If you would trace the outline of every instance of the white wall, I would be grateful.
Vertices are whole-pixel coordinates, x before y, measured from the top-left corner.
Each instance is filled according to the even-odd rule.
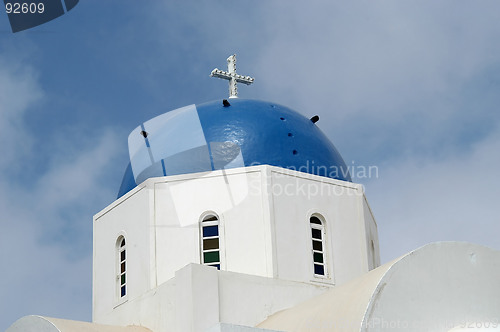
[[[369,268],[371,270],[379,266],[380,266],[380,255],[378,234],[377,225],[371,210],[365,196],[363,202],[363,213],[365,222],[366,236],[367,259]]]
[[[361,185],[273,167],[271,171],[272,177],[271,185],[277,259],[277,276],[282,279],[297,280],[308,282],[324,282],[332,284],[340,284],[359,276],[369,270],[366,242],[367,234],[374,239],[378,249],[378,238],[376,230],[376,225],[369,209],[365,209],[365,200]],[[326,259],[328,272],[327,278],[314,277],[312,258],[312,248],[310,224],[309,220],[312,215],[318,215],[325,225],[327,255]]]
[[[260,168],[250,170],[240,169],[234,169],[223,172],[214,172],[202,174],[176,177],[157,178],[155,185],[156,236],[158,265],[158,284],[173,277],[176,271],[188,263],[200,263],[200,250],[199,223],[203,215],[209,212],[217,215],[220,220],[220,238],[222,269],[238,272],[264,276],[270,276],[266,263],[271,258],[267,249],[270,245],[265,243],[265,213],[260,190],[255,191],[250,188],[261,188],[262,174]]]
[[[176,272],[174,278],[137,298],[131,299],[116,308],[111,314],[101,316],[95,323],[114,325],[140,325],[156,332],[176,332],[205,331],[217,325],[219,322],[246,326],[254,326],[276,312],[290,307],[324,292],[327,288],[323,286],[242,274],[217,270],[211,267],[195,264],[190,264]]]
[[[213,213],[219,216],[220,226],[221,269],[250,275],[309,283],[319,283],[331,286],[342,283],[372,269],[371,249],[368,239],[372,239],[378,252],[378,240],[375,222],[367,205],[360,185],[265,165],[227,170],[148,179],[142,184],[110,205],[94,217],[94,320],[99,321],[113,310],[117,310],[123,300],[116,296],[116,238],[124,233],[127,243],[127,302],[143,296],[146,292],[172,279],[181,268],[190,263],[200,263],[200,235],[199,222],[204,214]],[[328,278],[314,278],[312,259],[311,234],[309,219],[312,214],[318,214],[325,222]]]
[[[147,188],[138,188],[125,199],[118,200],[112,205],[94,217],[93,234],[93,318],[108,314],[116,306],[125,300],[139,296],[150,289],[152,270],[152,262],[154,262],[154,251],[150,251],[151,227],[151,191]],[[127,289],[127,297],[119,298],[117,291],[117,271],[116,240],[121,235],[125,236],[126,241]]]

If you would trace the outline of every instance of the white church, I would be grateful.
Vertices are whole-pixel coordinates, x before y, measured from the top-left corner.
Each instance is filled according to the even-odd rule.
[[[34,331],[53,332],[149,332],[352,331],[500,331],[500,252],[478,245],[460,242],[441,242],[427,245],[380,266],[377,225],[361,185],[352,182],[348,169],[335,147],[317,126],[318,116],[308,118],[284,106],[262,101],[237,98],[237,83],[251,84],[255,79],[236,74],[235,55],[228,57],[228,71],[213,69],[211,76],[229,80],[229,98],[173,110],[145,122],[132,131],[128,139],[130,160],[116,200],[93,217],[93,298],[91,323],[38,316],[26,316],[13,323],[6,332]]]

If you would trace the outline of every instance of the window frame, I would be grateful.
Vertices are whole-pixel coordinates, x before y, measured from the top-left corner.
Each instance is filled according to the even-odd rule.
[[[199,234],[200,244],[200,264],[207,266],[211,266],[221,270],[223,266],[222,234],[221,219],[218,214],[212,211],[203,213],[200,219],[199,224],[199,228],[200,236]],[[218,260],[210,261],[205,263],[205,253],[218,253]],[[213,227],[216,226],[217,232],[216,236],[208,230],[205,235],[204,229],[211,227],[213,231]],[[207,243],[211,243],[212,247],[215,239],[217,239],[217,248],[213,248],[211,247],[206,249],[205,247]]]
[[[323,279],[331,279],[329,259],[328,252],[328,244],[327,237],[326,224],[325,220],[320,214],[315,213],[309,216],[309,229],[311,249],[311,258],[312,274],[314,278]],[[317,266],[322,268],[323,274],[317,272],[316,268]],[[317,237],[319,232],[320,238]],[[320,255],[321,259],[318,259]],[[320,249],[318,249],[318,244]]]
[[[128,283],[129,276],[128,273],[128,254],[127,245],[128,241],[124,234],[120,234],[117,238],[115,246],[116,257],[115,258],[115,297],[119,303],[124,302],[128,297],[129,290]]]

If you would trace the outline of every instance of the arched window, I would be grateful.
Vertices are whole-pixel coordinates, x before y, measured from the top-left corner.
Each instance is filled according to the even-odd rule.
[[[126,270],[127,269],[126,262],[126,255],[127,257],[126,248],[126,244],[125,237],[120,236],[117,241],[117,279],[116,277],[117,283],[117,292],[120,299],[126,296],[127,291],[126,287],[127,283]]]
[[[219,227],[219,220],[217,216],[213,214],[209,214],[203,218],[200,224],[201,232],[201,262],[202,264],[215,267],[220,271],[220,264]]]
[[[327,270],[325,258],[325,235],[323,222],[316,216],[312,216],[310,219],[312,246],[313,263],[314,275],[323,277],[327,275]]]

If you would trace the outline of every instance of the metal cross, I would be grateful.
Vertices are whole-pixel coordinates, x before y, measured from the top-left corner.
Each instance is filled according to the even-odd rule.
[[[228,67],[228,71],[223,71],[216,68],[211,72],[210,76],[228,80],[229,82],[229,98],[237,98],[238,93],[237,88],[237,82],[242,83],[248,85],[252,84],[254,82],[254,78],[247,76],[240,75],[236,73],[236,53],[227,58]]]

